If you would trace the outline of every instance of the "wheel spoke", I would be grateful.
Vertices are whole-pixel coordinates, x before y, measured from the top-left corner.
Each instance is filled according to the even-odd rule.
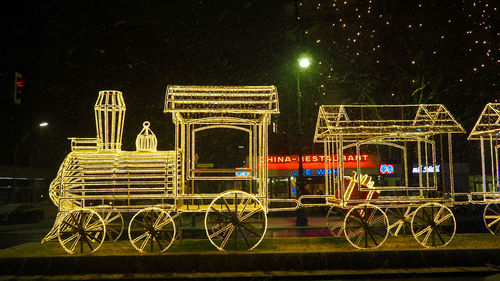
[[[88,226],[84,228],[88,231],[93,230],[102,230],[102,225],[101,221],[98,220],[96,221],[89,226]]]
[[[120,218],[121,217],[119,213],[117,213],[114,217],[110,218],[109,219],[109,215],[105,221],[109,223],[110,223]]]
[[[334,224],[330,227],[330,231],[333,231],[338,228],[340,233],[341,230],[342,232],[343,226],[343,222],[339,222],[335,224]]]
[[[252,248],[251,247],[250,245],[247,237],[245,231],[240,228],[238,229],[240,229],[240,233],[241,233],[244,240],[248,248]]]
[[[363,229],[359,229],[362,231],[359,233],[359,236],[355,243],[355,244],[359,246],[359,243],[360,245],[362,239],[364,236],[364,231]]]
[[[91,244],[89,240],[86,238],[85,241],[88,245],[92,253],[94,250],[94,249]]]
[[[500,223],[498,223],[495,228],[494,232],[492,233],[498,233],[500,229]]]
[[[87,213],[87,217],[84,224],[83,225],[84,228],[86,228],[92,219],[94,215],[94,213]]]
[[[155,230],[161,230],[164,226],[169,224],[171,223],[173,219],[171,217],[167,219],[166,219],[155,227]]]
[[[244,213],[251,200],[250,198],[245,199],[244,197],[243,202],[246,204],[243,204],[243,207],[241,211],[240,216]]]
[[[146,232],[141,235],[132,240],[132,244],[133,242],[134,244],[138,241],[142,239],[148,235],[150,234],[147,232]]]
[[[165,213],[163,212],[161,212],[156,219],[153,225],[153,229],[155,229],[156,230],[158,225],[159,225],[165,215]]]
[[[358,235],[361,235],[361,237],[364,232],[364,229],[360,227],[361,228],[359,228],[355,231],[350,233],[346,233],[346,234],[349,239]]]
[[[232,224],[231,227],[226,234],[226,235],[223,240],[220,246],[221,249],[222,247],[222,250],[231,236],[232,232],[233,232],[235,227]]]
[[[371,221],[369,219],[367,222],[369,226],[371,226],[376,223],[384,219],[384,217],[385,216],[381,215],[377,217]],[[372,216],[371,216],[372,218],[374,217]]]
[[[154,239],[158,244],[161,250],[163,250],[164,249],[162,245],[161,244],[160,239],[156,238],[157,239]]]
[[[244,221],[255,214],[261,211],[261,209],[259,208],[257,208],[248,213],[244,216],[240,216],[242,215],[240,213],[239,219],[240,221]]]
[[[158,231],[162,231],[160,232],[165,233],[167,234],[170,241],[173,241],[174,239],[173,235],[170,233],[172,231],[173,233],[173,230],[172,230],[163,229]]]
[[[362,225],[363,223],[363,219],[361,215],[358,211],[357,209],[354,209],[352,216],[350,216],[351,220],[352,220],[358,224],[358,225]]]
[[[225,213],[221,212],[212,206],[211,207],[211,208],[213,211],[221,216],[225,217],[229,219],[232,219],[232,216]]]
[[[73,229],[76,230],[78,230],[78,227],[74,225],[73,225],[68,222],[64,220],[63,219],[62,223],[67,226],[68,226]]]
[[[62,241],[62,244],[66,244],[72,240],[76,238],[81,234],[77,233],[74,233],[74,234],[67,238]]]
[[[75,219],[74,213],[71,212],[70,215],[71,218],[73,223],[77,228],[78,230],[79,222],[79,221],[76,217]]]
[[[422,243],[427,244],[428,239],[430,236],[432,232],[432,229],[429,225],[427,233],[422,241]]]
[[[489,227],[490,227],[499,222],[500,221],[500,217],[494,217],[492,218],[496,218],[496,219],[489,223],[488,226]],[[488,218],[487,216],[486,218]],[[489,218],[491,218],[490,216]]]
[[[416,237],[419,237],[425,233],[430,231],[431,230],[431,226],[428,226],[426,227],[420,231],[416,233],[415,234]]]
[[[372,240],[375,244],[375,246],[378,246],[378,243],[372,234],[371,230],[369,228],[368,231],[365,231],[369,234],[368,235]]]
[[[438,237],[442,244],[445,244],[445,242],[441,235],[440,231],[436,229],[435,230],[433,233],[435,233]]]
[[[140,219],[135,219],[134,222],[145,228],[149,228],[148,227],[145,222],[144,220],[146,219],[142,218],[143,221],[138,220]]]
[[[213,238],[220,235],[220,234],[225,232],[229,230],[229,228],[233,227],[232,223],[225,226],[226,227],[220,228],[220,229],[213,233],[208,237]]]
[[[497,211],[499,210],[496,210],[492,207],[487,209],[489,210],[489,211],[497,215],[498,216],[500,216],[500,212]],[[498,208],[496,204],[495,203],[495,207]]]
[[[231,207],[230,209],[229,204],[226,199],[227,198],[222,197],[223,201],[224,204],[228,211],[231,212]]]
[[[258,237],[262,236],[263,234],[263,233],[259,231],[256,227],[251,224],[242,224],[240,225],[251,233]]]
[[[81,236],[79,233],[78,236],[73,243],[70,248],[70,251],[73,252],[74,252],[74,250],[79,241],[81,237]]]
[[[392,232],[394,236],[398,236],[399,233],[404,224],[404,222],[403,220],[399,220],[394,223],[388,226],[388,229],[391,230],[394,228],[396,228],[396,230]]]
[[[150,240],[151,236],[149,233],[145,233],[146,235],[144,240],[141,245],[140,250],[143,251],[145,247],[146,246],[148,241]]]
[[[438,213],[435,214],[433,220],[436,224],[438,220],[442,213],[445,208],[446,207],[442,206],[441,207],[438,212]]]
[[[117,235],[121,234],[119,233],[121,232],[111,227],[108,227],[105,229],[111,233],[112,232],[116,234]]]
[[[435,220],[435,224],[438,225],[445,221],[449,218],[453,216],[451,215],[453,214],[449,213],[448,214],[442,217],[441,219],[437,220]],[[435,218],[437,219],[437,217]]]

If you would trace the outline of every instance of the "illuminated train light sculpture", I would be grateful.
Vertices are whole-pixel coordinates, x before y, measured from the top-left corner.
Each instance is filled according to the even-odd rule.
[[[314,140],[324,144],[324,171],[337,171],[333,173],[325,172],[325,194],[303,195],[297,199],[268,198],[268,127],[272,114],[279,114],[278,95],[275,86],[167,86],[164,113],[171,113],[175,129],[174,151],[157,151],[157,138],[146,121],[136,140],[136,151],[121,151],[121,145],[126,108],[121,91],[101,91],[95,106],[97,138],[71,138],[71,152],[67,155],[49,189],[50,197],[59,210],[53,226],[42,242],[57,239],[67,253],[92,253],[98,250],[106,239],[116,241],[125,231],[132,246],[138,251],[162,252],[167,250],[178,236],[176,218],[185,213],[203,213],[206,236],[218,250],[233,249],[251,250],[259,245],[267,231],[267,212],[296,210],[300,207],[329,207],[326,226],[334,236],[343,236],[357,249],[379,248],[391,233],[396,236],[407,231],[424,247],[441,247],[447,245],[455,235],[456,221],[450,208],[458,204],[485,204],[484,223],[492,233],[500,232],[500,190],[499,178],[500,104],[488,104],[469,138],[481,140],[484,191],[472,193],[454,193],[452,134],[466,132],[443,105],[341,105],[320,107]],[[197,137],[213,130],[229,130],[242,134],[247,145],[245,165],[236,167],[216,167],[199,162],[198,150],[203,145]],[[366,155],[375,152],[380,156],[385,172],[379,176],[361,163]],[[488,183],[484,140],[490,142],[491,188]],[[346,160],[343,155],[354,155],[355,167]],[[409,177],[416,170],[417,179]]]
[[[500,232],[500,150],[500,103],[488,103],[483,110],[467,140],[478,140],[480,143],[481,158],[482,176],[482,190],[477,192],[472,192],[468,194],[468,201],[477,204],[485,204],[483,215],[484,223],[489,231],[493,234],[499,234]]]
[[[334,236],[345,235],[346,239],[356,248],[378,248],[385,242],[389,234],[398,235],[409,228],[415,239],[425,247],[438,247],[447,245],[455,235],[456,223],[452,211],[448,208],[454,205],[453,161],[451,134],[466,132],[443,105],[329,105],[320,107],[315,132],[315,142],[323,142],[325,159],[340,159],[338,163],[325,161],[325,169],[337,164],[339,173],[325,174],[325,205],[331,206],[327,216],[328,227]],[[388,182],[394,178],[386,177],[375,184],[368,178],[366,168],[362,168],[359,155],[376,151],[381,157],[381,162],[392,162],[389,167],[396,167],[400,176],[397,181]],[[420,169],[416,181],[408,177],[414,162],[418,162],[418,167],[436,166],[447,162],[449,170],[447,179],[429,171]],[[357,167],[351,171],[352,176],[346,175],[342,154],[358,154]],[[447,136],[448,142],[443,141],[443,136]],[[302,198],[302,206],[307,205]]]
[[[54,226],[42,242],[57,238],[67,252],[94,252],[100,247],[106,237],[116,241],[125,229],[123,213],[129,213],[133,215],[126,229],[131,243],[137,251],[166,251],[176,238],[175,217],[185,212],[205,212],[205,230],[209,240],[217,249],[222,250],[228,247],[253,249],[262,241],[267,228],[267,213],[273,200],[267,197],[267,144],[270,115],[279,113],[277,90],[274,86],[238,87],[191,86],[168,86],[166,95],[164,113],[172,113],[175,130],[175,149],[171,151],[156,151],[157,140],[147,121],[136,142],[137,151],[121,151],[121,143],[126,106],[121,91],[101,91],[95,106],[97,138],[71,138],[72,151],[63,162],[56,177],[50,185],[50,198],[60,208]],[[222,169],[201,167],[197,162],[196,145],[196,135],[200,132],[214,129],[228,129],[243,132],[248,138],[248,160],[244,167]],[[231,181],[241,190],[230,190],[220,193],[195,193],[201,182],[212,184],[221,181]],[[291,206],[274,210],[296,209],[299,205],[296,199],[275,201],[289,201]],[[245,173],[245,177],[236,176],[241,172]]]

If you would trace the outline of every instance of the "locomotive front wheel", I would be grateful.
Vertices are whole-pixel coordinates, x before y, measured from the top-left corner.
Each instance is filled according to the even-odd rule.
[[[104,221],[96,211],[88,209],[79,209],[70,211],[64,215],[59,225],[57,234],[60,243],[66,252],[73,254],[79,251],[82,254],[86,253],[89,254],[98,250],[102,244],[105,238],[106,229]]]
[[[131,219],[128,230],[130,242],[135,249],[141,253],[145,251],[156,252],[162,252],[167,250],[172,244],[175,238],[176,230],[174,219],[165,210],[155,207],[150,207],[139,211]]]
[[[453,239],[456,229],[456,222],[452,212],[449,208],[439,203],[426,203],[417,208],[411,220],[411,228],[414,238],[423,246],[428,248],[435,247],[444,247]]]
[[[245,192],[239,191],[229,191],[221,194],[213,200],[206,211],[205,222],[205,227],[207,236],[210,241],[218,250],[223,251],[227,248],[242,249],[252,250],[261,242],[264,237],[267,227],[267,218],[266,211],[261,202],[254,196]]]
[[[117,210],[111,207],[104,206],[98,210],[99,215],[101,216],[105,223],[106,227],[106,238],[114,242],[118,240],[123,233],[124,225],[124,220],[122,214]]]
[[[346,238],[350,244],[359,249],[372,249],[380,247],[384,243],[387,238],[389,233],[388,228],[388,219],[385,213],[377,206],[370,204],[362,204],[352,208],[347,214],[344,221],[344,229]]]
[[[499,234],[500,232],[500,204],[496,203],[488,203],[485,207],[483,214],[483,220],[485,225],[490,232],[494,235]]]
[[[332,206],[329,210],[327,214],[327,226],[331,234],[335,237],[339,237],[343,235],[344,235],[344,224],[345,210],[334,206]]]

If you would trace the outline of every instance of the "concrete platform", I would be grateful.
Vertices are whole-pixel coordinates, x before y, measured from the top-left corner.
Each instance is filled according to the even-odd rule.
[[[387,276],[413,276],[429,274],[487,275],[500,273],[500,237],[483,234],[463,234],[457,235],[448,247],[440,249],[423,249],[410,237],[391,237],[380,249],[364,251],[354,249],[342,238],[325,237],[299,238],[266,238],[256,250],[240,252],[231,251],[221,252],[214,249],[207,240],[190,240],[176,241],[167,252],[160,254],[137,254],[125,240],[115,243],[107,242],[95,254],[84,256],[78,255],[68,256],[57,243],[28,243],[0,251],[0,279],[6,280],[13,279],[79,280],[102,279],[141,279],[228,278],[238,277],[243,278],[263,277],[286,278],[306,278],[326,276],[348,277]]]

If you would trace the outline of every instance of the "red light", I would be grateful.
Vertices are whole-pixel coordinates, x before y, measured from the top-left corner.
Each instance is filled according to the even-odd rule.
[[[16,82],[16,86],[19,87],[23,88],[25,85],[24,86],[25,80],[23,79],[22,81],[18,81]]]

